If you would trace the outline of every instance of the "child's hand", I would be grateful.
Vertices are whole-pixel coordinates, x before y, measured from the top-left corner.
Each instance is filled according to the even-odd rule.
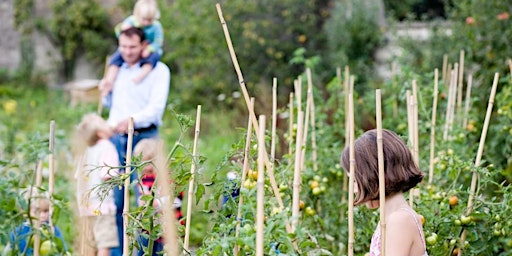
[[[144,49],[142,52],[142,58],[146,58],[150,56],[149,55],[152,53],[147,49]]]
[[[131,24],[126,23],[122,23],[120,29],[121,27],[121,31],[123,31],[133,26],[129,25]]]

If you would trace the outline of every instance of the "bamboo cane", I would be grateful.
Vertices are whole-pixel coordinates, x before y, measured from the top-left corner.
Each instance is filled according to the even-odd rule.
[[[407,90],[406,93],[407,110],[408,120],[408,130],[409,144],[409,148],[412,153],[414,158],[415,139],[414,130],[414,116],[413,97],[411,94],[410,90]],[[414,201],[414,193],[412,189],[409,193],[409,204],[412,208],[413,207]]]
[[[459,117],[458,124],[462,124],[461,123],[460,117],[461,119],[463,92],[463,84],[464,64],[464,50],[461,50],[460,53],[459,61],[458,80],[458,84],[457,103],[457,116]]]
[[[453,123],[453,118],[455,105],[454,104],[456,96],[456,83],[457,69],[455,69],[451,71],[451,72],[449,90],[447,106],[446,113],[446,117],[445,128],[443,138],[445,141],[451,139],[449,135],[452,129]],[[455,66],[459,65],[456,62]]]
[[[49,205],[49,219],[48,219],[50,231],[53,235],[54,231],[54,226],[52,218],[54,209],[53,204],[54,182],[54,175],[55,167],[54,169],[55,162],[54,164],[55,138],[55,121],[51,119],[50,124],[49,149],[49,177],[48,175],[49,181],[48,189]]]
[[[42,184],[43,174],[42,176],[43,165],[43,161],[39,159],[36,169],[36,178],[35,185],[36,189],[40,188]],[[34,256],[39,256],[39,249],[41,242],[40,232],[34,232],[33,237],[34,235],[34,247],[33,252]],[[40,230],[40,229],[39,209],[37,208],[35,212],[37,216],[31,216],[34,217],[33,221],[34,229],[38,231]],[[31,204],[34,203],[32,200],[36,200],[35,204],[39,205],[40,200],[40,196],[33,198],[34,193],[33,189],[34,189],[33,185],[28,192],[29,194],[29,200],[31,200]],[[30,209],[27,210],[30,211]]]
[[[385,187],[384,164],[383,148],[382,127],[382,121],[381,98],[381,90],[377,88],[376,93],[376,114],[377,136],[378,162],[379,178],[379,204],[380,216],[381,238],[381,254],[379,255],[385,256],[386,234],[385,204]]]
[[[272,97],[272,113],[271,134],[271,143],[270,158],[272,169],[274,170],[275,159],[276,137],[277,114],[277,78],[273,78]]]
[[[232,43],[229,33],[226,21],[224,20],[221,9],[220,4],[216,3],[216,7],[219,18],[223,28],[224,33],[230,54],[234,67],[236,71],[244,99],[248,108],[249,108],[250,100],[249,96],[241,70],[239,66],[238,62]],[[279,192],[279,189],[272,170],[268,155],[266,154],[263,156],[266,167],[269,172],[269,178],[271,186],[277,201],[279,205],[280,209],[284,209],[284,204]],[[249,109],[249,115],[252,120],[255,132],[259,130],[258,121],[255,114],[253,110]],[[287,225],[288,232],[290,231],[290,227]],[[259,136],[259,134],[256,135]]]
[[[455,69],[452,69],[452,64],[450,63],[448,63],[447,67],[447,71],[445,83],[446,86],[450,85],[451,81],[453,79],[453,75],[452,77],[451,72]]]
[[[292,207],[292,218],[291,233],[295,232],[296,226],[298,222],[299,213],[300,207],[300,200],[301,178],[301,151],[303,139],[302,138],[304,118],[304,113],[299,110],[297,120],[297,134],[296,139],[295,158],[294,175],[293,184]]]
[[[437,108],[438,92],[438,70],[436,67],[434,74],[434,83],[433,100],[432,113],[431,124],[430,145],[430,151],[429,172],[429,181],[427,181],[431,184],[433,180],[434,174],[434,159],[435,143],[435,139],[436,117]]]
[[[414,146],[413,150],[414,154],[414,159],[418,167],[420,166],[419,157],[419,141],[418,120],[418,92],[416,80],[413,80],[412,83],[413,90],[412,99],[412,103],[413,125]],[[415,188],[410,189],[410,193],[412,199],[410,202],[412,208],[414,205],[414,196],[418,190]]]
[[[289,139],[288,143],[289,145],[288,154],[291,158],[292,152],[293,154],[292,141],[293,137],[292,136],[293,132],[294,118],[294,103],[293,105],[294,99],[293,92],[291,92],[289,96],[289,130],[288,135],[289,133]]]
[[[246,141],[244,151],[244,157],[242,171],[241,184],[245,183],[246,176],[249,169],[249,159],[251,142],[252,126],[252,119],[248,117],[248,122],[246,136]],[[238,237],[241,224],[242,212],[241,213],[243,202],[243,197],[240,193],[239,198],[237,214],[237,224],[235,230],[235,239],[239,238]],[[234,256],[238,256],[239,250],[238,244],[235,242],[234,252]],[[254,106],[254,98],[251,98],[250,107],[252,110]]]
[[[345,118],[344,122],[345,138],[345,142],[344,146],[345,148],[349,146],[349,133],[348,126],[349,120],[348,113],[349,107],[348,109],[349,83],[350,82],[349,75],[349,70],[348,66],[345,66],[344,81],[343,80],[344,92],[344,108]],[[342,192],[343,190],[341,201],[344,203],[348,202],[347,201],[348,183],[348,177],[347,175],[343,175]],[[338,73],[338,79],[341,84],[341,73],[342,72]],[[343,210],[340,215],[340,216],[344,216]]]
[[[256,225],[257,225],[256,232],[256,256],[264,256],[264,188],[264,176],[265,168],[263,155],[267,154],[266,153],[265,148],[265,118],[264,114],[259,116],[260,126],[260,130],[257,132],[261,135],[258,138],[258,167],[257,190],[257,202]]]
[[[490,120],[492,113],[494,102],[496,92],[499,79],[499,74],[495,73],[494,79],[490,95],[486,114],[479,144],[477,154],[475,161],[475,167],[480,166],[481,159],[483,154],[483,151]],[[476,168],[473,172],[467,208],[466,215],[471,214],[473,206],[473,201],[475,196],[478,174]],[[461,236],[461,244],[464,245],[467,231],[468,230],[464,229]],[[462,255],[462,250],[459,250],[459,256]]]
[[[447,55],[445,54],[443,55],[442,70],[442,75],[441,80],[446,82],[447,78],[447,71],[448,73],[447,66],[447,60],[448,62]]]
[[[315,105],[314,101],[313,88],[311,76],[311,71],[308,67],[307,71],[308,81],[308,99],[310,104],[311,132],[311,137],[312,155],[313,169],[315,172],[318,171],[317,154],[316,133],[315,112]]]
[[[307,145],[307,141],[309,133],[308,131],[309,129],[309,125],[311,110],[310,102],[309,99],[311,92],[310,88],[307,89],[306,98],[306,105],[304,121],[303,130],[302,136],[303,134],[303,139],[301,151],[301,173],[305,168],[305,156]]]
[[[348,125],[349,135],[349,156],[350,160],[349,171],[348,194],[348,232],[349,230],[348,239],[348,256],[354,256],[354,187],[355,163],[354,140],[355,133],[354,120],[353,95],[351,92],[348,97],[349,103],[349,113],[348,111],[349,119]]]
[[[128,176],[124,182],[124,192],[123,225],[124,230],[123,243],[123,255],[129,255],[129,237],[127,232],[126,232],[128,225],[129,204],[130,204],[129,196],[130,196],[129,190],[130,180],[131,164],[132,150],[133,139],[134,127],[133,119],[134,118],[130,117],[128,127],[127,149],[126,150],[126,163],[125,172]]]
[[[466,129],[467,129],[467,124],[468,116],[471,102],[471,98],[472,80],[472,74],[468,75],[467,86],[466,90],[465,105],[464,111],[463,128]]]
[[[450,112],[448,126],[448,131],[449,135],[450,135],[453,129],[455,114],[456,104],[456,100],[458,92],[458,87],[457,89],[458,83],[458,68],[459,64],[455,62],[454,66],[454,70],[453,68],[454,73],[453,80],[451,84],[452,90],[452,97],[449,102],[450,108]],[[452,139],[452,135],[447,137],[451,140]]]
[[[303,113],[302,106],[302,80],[300,76],[296,79],[296,80],[294,88],[295,88],[296,101],[297,107],[297,111],[300,112],[302,111]]]
[[[174,210],[174,208],[171,203],[174,201],[174,195],[172,191],[171,186],[169,182],[171,180],[168,172],[166,159],[163,156],[163,141],[160,140],[158,146],[158,153],[155,162],[158,178],[159,176],[159,185],[162,190],[161,195],[165,200],[162,200],[163,220],[162,228],[164,233],[163,234],[165,246],[165,250],[168,255],[179,255],[179,246],[178,237],[176,229],[176,220]]]
[[[198,142],[200,130],[201,112],[201,105],[198,105],[197,108],[196,120],[195,133],[192,156],[193,154],[193,160],[191,164],[191,168],[190,172],[191,174],[189,182],[188,196],[187,207],[187,212],[185,232],[184,245],[184,249],[188,251],[189,249],[190,228],[191,222],[192,203],[193,199],[195,176],[196,164],[199,161],[197,153]]]

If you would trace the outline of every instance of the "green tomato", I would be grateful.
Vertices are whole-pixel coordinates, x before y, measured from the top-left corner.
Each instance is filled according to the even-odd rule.
[[[427,244],[430,245],[435,245],[437,242],[437,234],[433,233],[433,234],[427,237],[426,240]]]
[[[463,214],[460,218],[461,223],[465,225],[469,224],[470,222],[471,224],[472,218],[464,215]]]
[[[55,253],[57,247],[55,243],[50,240],[46,240],[41,243],[39,251],[41,256],[47,256]]]

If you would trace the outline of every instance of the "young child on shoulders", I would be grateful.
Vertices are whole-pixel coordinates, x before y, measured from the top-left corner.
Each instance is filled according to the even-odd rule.
[[[418,168],[408,147],[394,132],[387,130],[382,130],[382,137],[385,172],[385,200],[386,242],[385,247],[386,255],[399,256],[403,255],[414,256],[427,256],[426,246],[420,217],[409,205],[403,194],[413,188],[422,181],[424,175]],[[355,163],[354,174],[355,178],[354,189],[355,196],[354,205],[366,204],[369,209],[379,209],[379,182],[377,140],[377,130],[369,130],[362,135],[354,142]],[[371,240],[370,255],[375,256],[380,255],[381,249],[381,235],[380,225],[378,225]],[[344,169],[349,173],[350,161],[350,148],[345,148],[342,154],[341,163]]]
[[[114,202],[113,191],[98,189],[98,186],[118,174],[119,161],[117,152],[115,147],[109,140],[112,132],[106,121],[96,114],[93,113],[84,115],[81,122],[77,127],[76,132],[87,146],[79,162],[75,175],[77,182],[77,196],[79,211],[81,218],[92,227],[92,237],[86,238],[93,243],[85,243],[94,245],[93,251],[97,251],[97,256],[106,256],[110,255],[110,248],[117,247],[119,242],[115,217],[116,211],[116,206]]]
[[[50,217],[50,200],[46,193],[41,193],[34,187],[30,187],[21,192],[24,198],[30,206],[30,218],[21,225],[16,228],[10,235],[10,241],[1,255],[34,255],[34,233],[35,220],[39,221],[40,227],[40,248],[39,255],[46,253],[46,251],[58,252],[63,253],[67,251],[67,246],[60,230],[57,226],[53,225],[53,234],[50,233],[50,227],[49,223]]]
[[[151,71],[155,66],[163,53],[162,49],[164,37],[162,26],[158,19],[160,15],[157,3],[155,0],[138,0],[134,7],[133,14],[115,27],[116,36],[119,36],[120,32],[130,27],[136,27],[140,28],[144,31],[145,37],[149,44],[142,52],[141,67],[141,73],[132,80],[135,84],[140,83]],[[105,97],[111,90],[114,82],[117,76],[120,67],[124,62],[124,61],[118,49],[110,58],[109,65],[105,76],[100,83],[99,87]]]
[[[155,196],[153,203],[153,206],[159,214],[161,212],[162,200],[167,199],[160,196],[160,192],[157,183],[157,167],[164,162],[165,158],[164,152],[162,152],[161,140],[157,139],[143,139],[135,146],[133,156],[142,156],[142,162],[150,161],[150,163],[146,164],[143,168],[141,176],[141,184],[138,186],[140,190],[140,197],[138,200],[139,205],[144,205],[148,202],[143,201],[141,197],[145,195],[149,195],[153,192]],[[175,217],[182,224],[183,215],[181,210],[181,206],[183,198],[183,192],[176,194],[173,204]],[[163,251],[164,246],[162,237],[159,237],[154,243],[153,251],[151,255],[159,255],[158,253]],[[147,247],[149,240],[141,235],[138,239],[142,247]],[[145,255],[142,248],[138,253],[139,256]],[[170,182],[161,180],[158,182]]]

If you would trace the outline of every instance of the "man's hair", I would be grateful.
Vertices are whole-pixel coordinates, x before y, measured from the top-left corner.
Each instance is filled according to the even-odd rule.
[[[140,38],[140,42],[144,42],[146,40],[144,32],[142,29],[135,27],[132,26],[120,32],[120,36],[123,35],[127,36],[128,37],[138,36]]]
[[[417,166],[410,151],[406,145],[394,132],[387,130],[383,130],[382,135],[385,181],[385,190],[386,196],[401,192],[405,192],[416,186],[423,179],[424,175]],[[378,152],[377,147],[377,134],[376,130],[370,130],[361,135],[354,143],[355,163],[354,172],[355,180],[357,183],[358,192],[354,201],[354,206],[371,200],[377,200],[379,196]],[[349,172],[350,163],[349,154],[349,146],[342,152],[341,163],[344,169]]]

